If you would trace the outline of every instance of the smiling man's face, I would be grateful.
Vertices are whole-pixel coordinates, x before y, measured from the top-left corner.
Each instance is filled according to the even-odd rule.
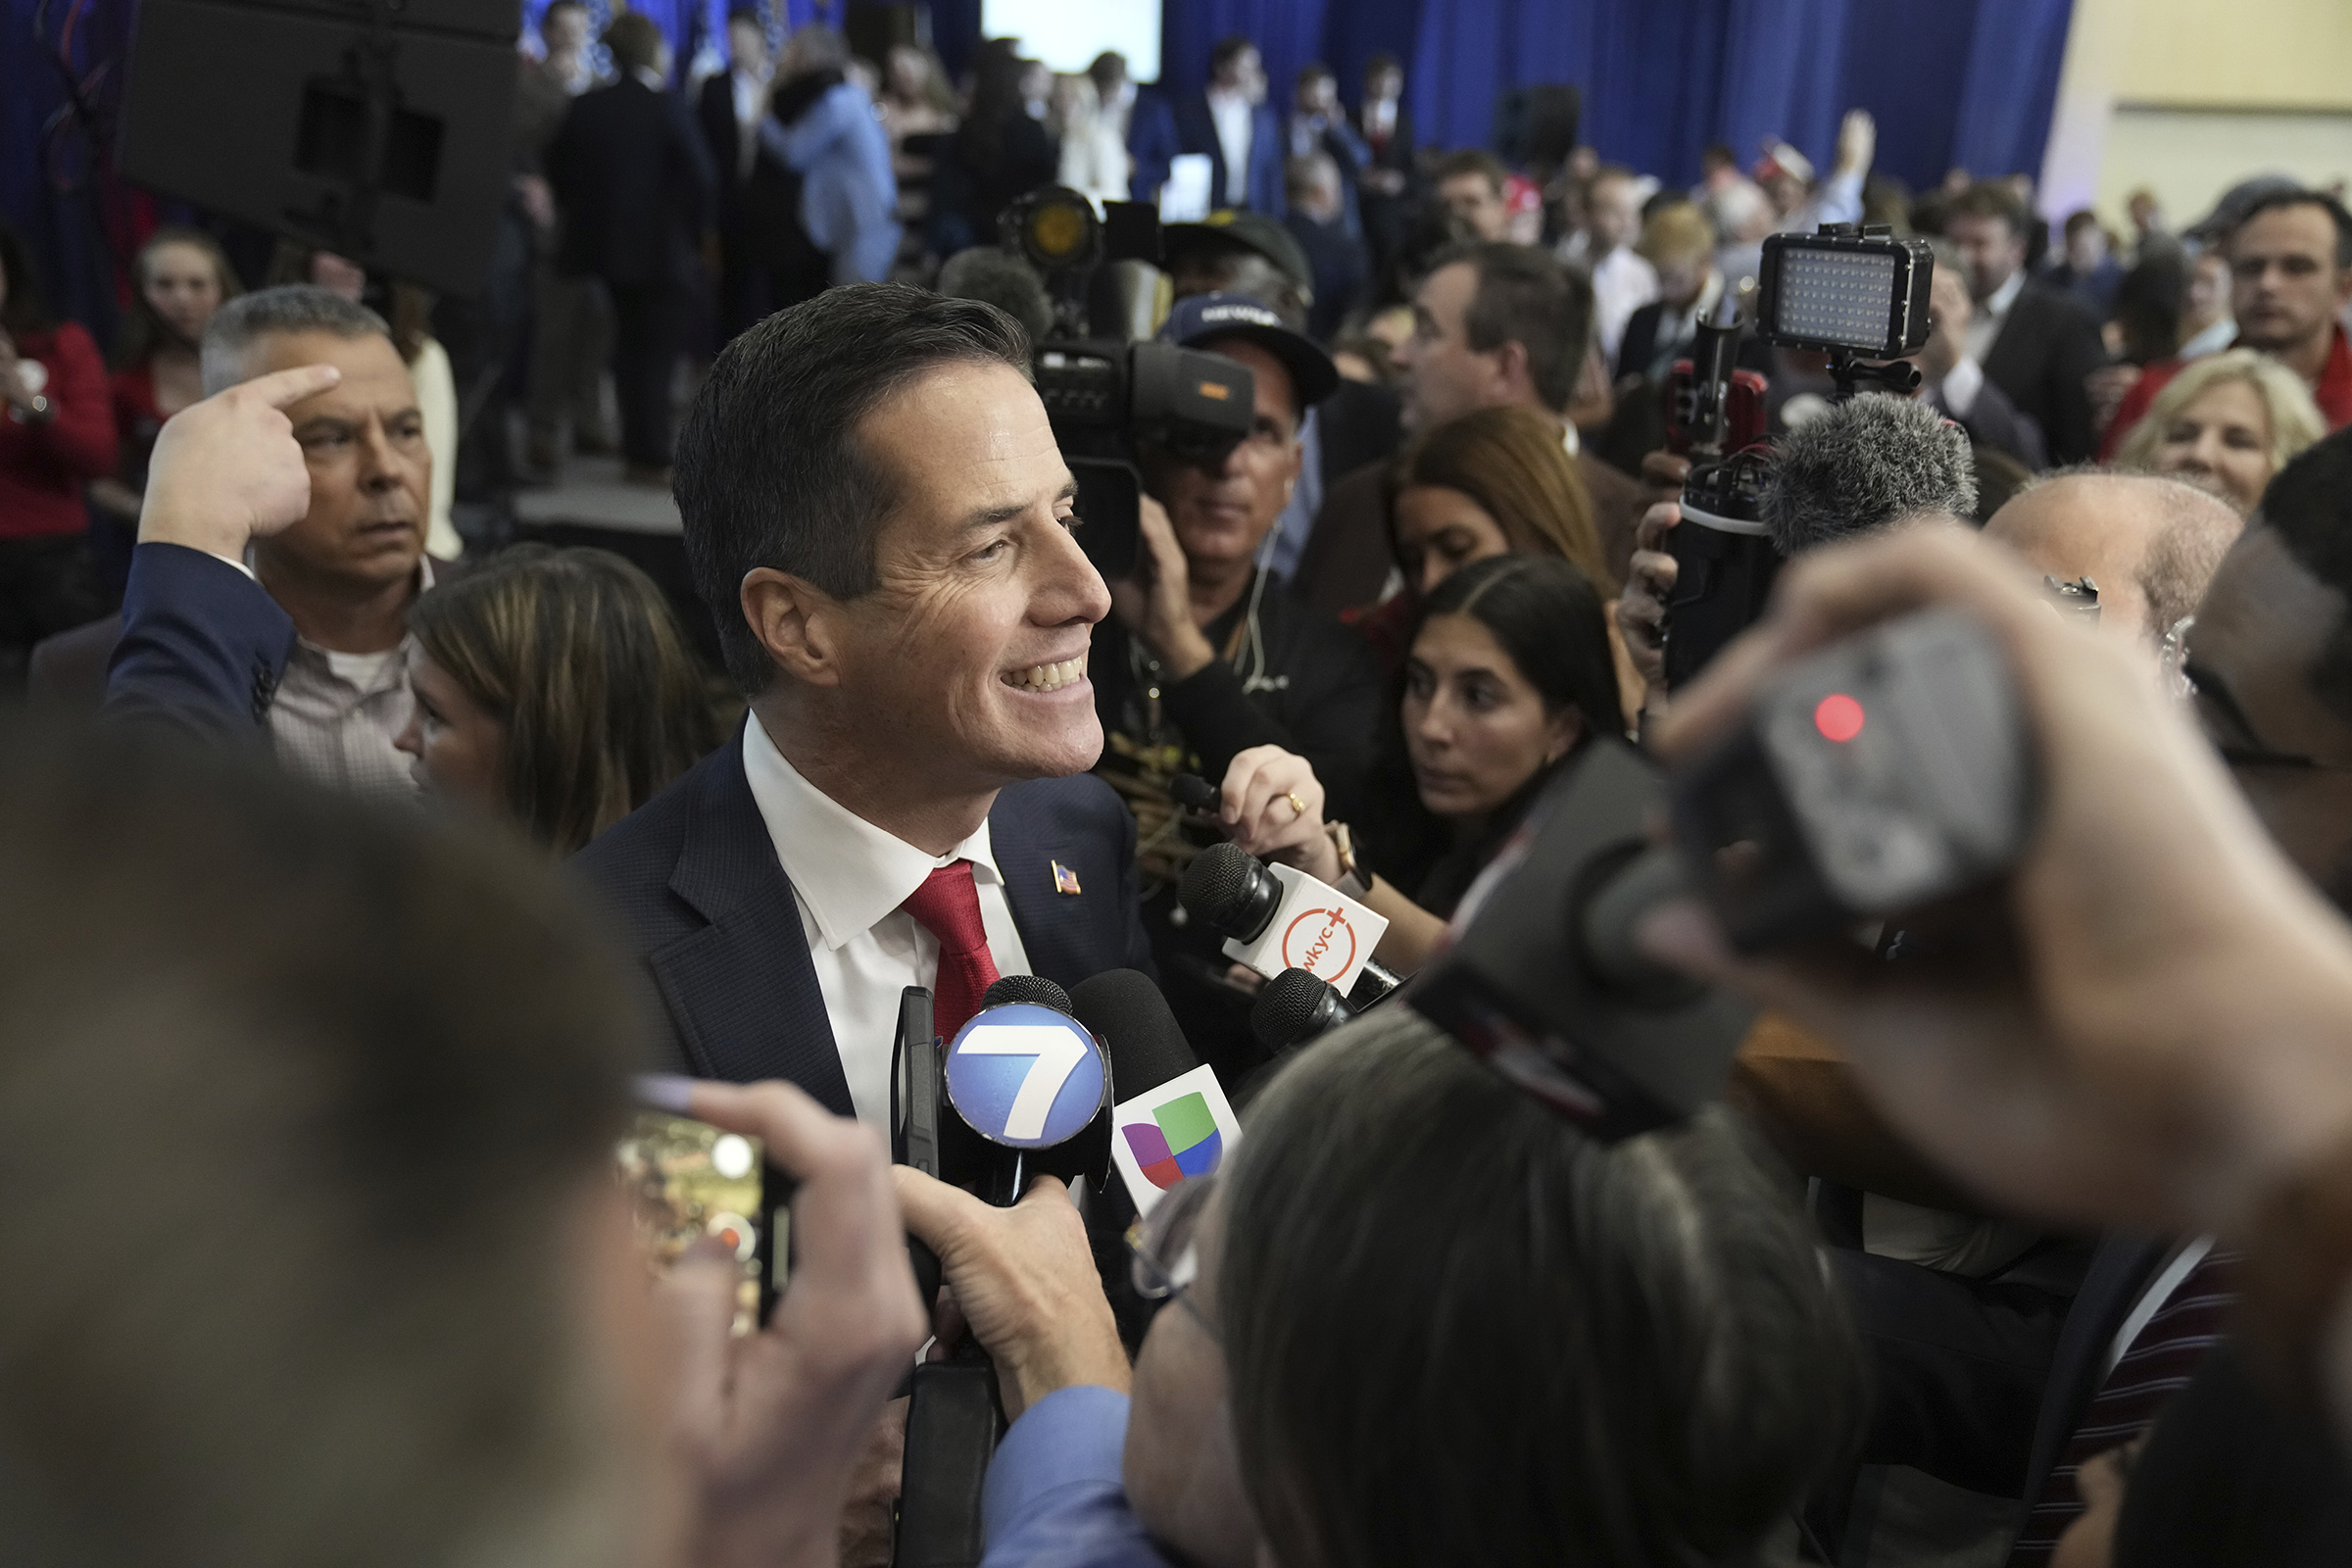
[[[252,376],[309,365],[331,364],[343,372],[339,384],[285,410],[311,474],[311,503],[304,519],[256,546],[283,573],[356,589],[381,587],[413,575],[424,551],[429,515],[431,458],[409,371],[388,338],[372,333],[346,340],[323,332],[270,334],[257,342],[245,368]]]
[[[857,438],[898,493],[876,543],[876,588],[825,612],[837,626],[842,687],[891,746],[945,789],[993,789],[1017,780],[1081,773],[1096,762],[1103,743],[1086,664],[1092,629],[1109,611],[1108,591],[1072,532],[1074,485],[1035,390],[1009,366],[957,364],[934,369],[880,406],[860,423]]]

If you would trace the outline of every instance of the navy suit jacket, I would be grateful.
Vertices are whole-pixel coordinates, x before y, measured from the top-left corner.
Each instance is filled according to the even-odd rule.
[[[1283,173],[1287,141],[1280,119],[1271,108],[1261,104],[1252,109],[1246,204],[1250,210],[1280,218],[1285,210]],[[1204,90],[1174,99],[1171,108],[1179,152],[1207,155],[1211,163],[1211,211],[1236,206],[1228,199],[1227,169],[1223,150]]]
[[[572,861],[621,918],[629,946],[646,966],[662,1003],[672,1064],[700,1076],[741,1082],[778,1077],[793,1082],[840,1115],[855,1113],[835,1039],[810,958],[796,898],[745,775],[741,732],[660,795],[583,849]],[[1034,971],[1069,989],[1095,973],[1126,966],[1155,975],[1137,899],[1134,819],[1112,790],[1092,774],[1012,784],[1000,792],[989,817],[993,853],[1005,882],[1006,901]],[[1075,872],[1081,893],[1057,892],[1054,864]]]
[[[143,543],[134,548],[119,631],[109,662],[104,709],[108,715],[206,738],[254,742],[263,736],[268,710],[297,640],[293,622],[268,593],[236,566],[198,550],[172,544]]]

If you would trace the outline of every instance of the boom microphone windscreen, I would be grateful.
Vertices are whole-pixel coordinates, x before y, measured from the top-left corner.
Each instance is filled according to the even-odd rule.
[[[1874,532],[1914,512],[1944,512],[1963,518],[1973,516],[1977,496],[1972,454],[1967,434],[1926,403],[1866,392],[1788,431],[1775,446],[1775,467],[1759,498],[1761,515],[1784,559],[1847,537]]]

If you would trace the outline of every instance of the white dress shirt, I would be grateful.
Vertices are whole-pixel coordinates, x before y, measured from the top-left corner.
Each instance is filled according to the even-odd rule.
[[[1653,266],[1627,246],[1618,246],[1590,269],[1594,300],[1594,330],[1606,363],[1613,371],[1623,335],[1632,315],[1658,298],[1659,282]]]
[[[1206,97],[1226,169],[1225,188],[1217,205],[1240,208],[1248,206],[1250,162],[1253,131],[1253,105],[1246,94],[1207,88]]]
[[[738,68],[730,72],[733,106],[738,128],[738,167],[736,173],[738,179],[748,179],[755,166],[759,148],[758,126],[766,115],[768,79],[767,74],[752,74]]]
[[[1985,362],[2005,323],[2006,318],[2026,282],[2025,270],[2021,268],[1998,289],[1976,309],[1968,330],[1966,345],[1968,356],[1981,366]]]
[[[808,782],[779,752],[756,715],[747,715],[743,751],[747,782],[770,835],[783,870],[793,885],[806,940],[856,1111],[860,1121],[886,1128],[890,1109],[890,1068],[902,992],[906,986],[936,986],[939,941],[900,907],[939,866],[969,859],[989,951],[1001,975],[1030,973],[1028,957],[1007,905],[986,823],[947,856],[933,857],[866,821]]]

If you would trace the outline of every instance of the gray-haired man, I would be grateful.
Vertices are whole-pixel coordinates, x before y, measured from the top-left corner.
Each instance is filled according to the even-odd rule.
[[[254,542],[249,563],[255,577],[292,620],[297,638],[265,717],[279,757],[298,773],[330,784],[405,793],[414,788],[408,760],[393,745],[410,716],[408,609],[433,583],[436,566],[424,553],[431,461],[413,385],[384,321],[375,313],[318,287],[287,286],[242,296],[217,313],[202,347],[206,394],[271,372],[304,365],[334,365],[342,373],[338,385],[287,408],[311,478],[310,510],[293,527]],[[31,678],[34,692],[97,703],[122,623],[112,618],[52,639],[34,651]]]

